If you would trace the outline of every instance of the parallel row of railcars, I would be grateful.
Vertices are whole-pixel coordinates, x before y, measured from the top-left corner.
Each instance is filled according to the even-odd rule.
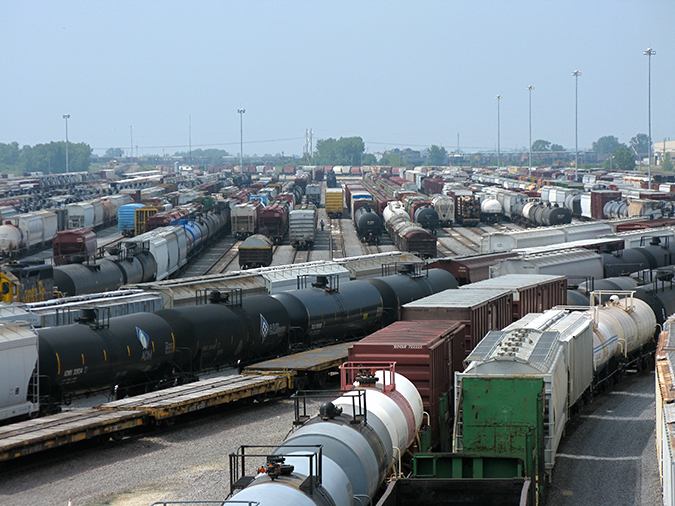
[[[32,251],[49,246],[57,232],[69,229],[80,228],[94,229],[109,225],[117,219],[117,208],[131,201],[126,196],[113,195],[88,201],[69,204],[64,208],[58,209],[37,211],[32,213],[20,214],[6,219],[0,227],[0,256],[14,258],[22,256]]]
[[[234,293],[211,298],[211,304],[158,311],[153,314],[140,313],[109,319],[98,318],[83,320],[80,324],[41,329],[38,333],[40,337],[40,369],[42,395],[68,395],[116,385],[129,386],[155,379],[161,382],[174,368],[180,376],[220,365],[245,362],[280,351],[287,352],[290,344],[307,346],[358,336],[395,320],[398,316],[397,300],[410,301],[453,286],[455,280],[446,271],[436,270],[424,275],[401,274],[364,281],[349,281],[338,285],[329,279],[306,288],[272,295],[260,295],[241,298]],[[26,394],[27,383],[21,387],[20,396]]]
[[[529,314],[514,323],[488,333],[466,358],[467,367],[447,369],[452,360],[453,341],[463,338],[463,322],[425,319],[425,327],[413,322],[398,322],[354,344],[349,351],[348,362],[341,367],[343,396],[323,404],[318,414],[267,457],[266,471],[233,487],[233,491],[246,487],[232,499],[268,504],[305,502],[319,505],[326,496],[350,503],[343,493],[351,488],[334,483],[354,483],[363,497],[373,501],[379,484],[387,476],[367,472],[373,449],[382,452],[380,469],[395,468],[380,503],[389,504],[414,494],[421,502],[457,498],[480,497],[488,499],[485,489],[497,494],[500,504],[543,504],[562,434],[574,408],[602,388],[610,378],[632,368],[645,368],[653,356],[654,315],[646,304],[623,294],[603,306],[575,312],[558,309]],[[394,422],[398,412],[393,404],[380,410],[377,393],[390,392],[395,399],[411,399],[409,381],[420,396],[414,400],[429,414],[425,426],[411,433],[409,426]],[[331,483],[324,488],[298,493],[290,484],[311,478],[314,467],[299,462],[316,454],[314,444],[322,445],[329,463],[318,481]],[[397,457],[387,453],[390,441],[398,441],[398,449],[407,447],[416,434],[418,442],[410,449],[414,454],[411,475],[401,476]],[[375,444],[362,445],[347,428],[375,436]],[[245,449],[230,457],[240,463],[232,468],[241,468]],[[378,431],[377,427],[398,427],[396,432]],[[356,417],[372,405],[365,419]],[[510,481],[514,489],[505,490],[504,481]],[[337,472],[340,467],[351,470],[347,474]],[[428,453],[440,447],[441,453]],[[295,494],[286,501],[286,493]],[[456,452],[447,453],[452,445]]]

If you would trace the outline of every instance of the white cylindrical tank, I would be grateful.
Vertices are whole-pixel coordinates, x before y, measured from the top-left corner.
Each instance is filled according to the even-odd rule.
[[[7,254],[19,251],[25,247],[25,235],[27,238],[27,234],[18,226],[11,224],[5,224],[0,226],[0,252]]]
[[[249,486],[232,497],[231,502],[249,502],[261,506],[334,504],[338,506],[352,506],[357,496],[361,505],[371,500],[382,483],[392,463],[413,441],[422,422],[423,412],[421,396],[412,383],[404,377],[388,369],[376,371],[374,375],[359,376],[365,384],[353,383],[356,388],[363,388],[361,392],[355,390],[322,406],[322,416],[311,419],[286,439],[272,454],[285,457],[284,465],[293,465],[292,471],[271,478],[265,473],[260,473]],[[317,453],[321,450],[321,499],[317,501],[301,485],[311,473],[317,475],[317,468],[310,469],[311,455]],[[354,424],[354,409],[357,415],[365,415],[364,422]],[[342,367],[352,366],[352,371],[359,371],[368,364],[355,366],[349,363]],[[327,494],[332,502],[325,500]]]
[[[502,207],[498,200],[494,198],[490,197],[491,198],[487,198],[481,202],[481,213],[494,215],[495,214],[500,214],[502,211]]]
[[[403,203],[399,201],[394,201],[388,203],[386,208],[383,211],[383,219],[386,224],[390,223],[392,220],[400,215],[403,215],[410,219],[410,217],[406,211],[405,211]]]
[[[601,369],[614,356],[620,353],[630,353],[648,342],[654,334],[656,326],[656,319],[653,311],[647,303],[637,298],[623,299],[616,298],[603,307],[598,308],[595,316],[596,328],[594,335],[594,368]]]
[[[534,222],[534,218],[529,215],[531,214],[533,209],[537,204],[537,202],[532,201],[526,203],[523,208],[522,214],[523,218],[527,219],[533,222]]]

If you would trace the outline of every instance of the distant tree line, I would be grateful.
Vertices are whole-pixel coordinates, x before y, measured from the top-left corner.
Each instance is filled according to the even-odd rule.
[[[403,153],[396,150],[385,153],[379,160],[373,154],[365,153],[365,145],[362,138],[357,136],[337,139],[330,138],[317,141],[314,157],[305,156],[301,163],[313,163],[319,165],[369,165],[404,166],[409,165],[407,158]],[[426,165],[446,165],[448,160],[448,153],[446,149],[433,144],[429,149]]]
[[[65,141],[45,143],[32,146],[26,145],[20,148],[17,142],[6,144],[0,143],[0,172],[21,174],[25,172],[62,173],[66,173],[66,145]],[[88,144],[68,142],[68,168],[69,172],[89,171],[91,161],[92,149]]]
[[[640,133],[631,139],[628,145],[619,142],[617,137],[609,135],[600,138],[592,144],[592,149],[603,162],[603,168],[627,171],[635,169],[636,165],[635,160],[648,157],[649,147],[649,138],[647,134]],[[568,153],[562,145],[552,143],[541,138],[532,143],[533,163],[537,165],[546,163],[555,158],[561,159],[567,157]],[[667,164],[664,170],[671,170]]]

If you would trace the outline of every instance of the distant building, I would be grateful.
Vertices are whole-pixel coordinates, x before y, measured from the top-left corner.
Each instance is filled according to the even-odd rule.
[[[653,152],[654,160],[656,165],[660,165],[663,159],[665,153],[669,153],[671,160],[675,160],[675,140],[666,140],[668,141],[654,142],[653,145]]]

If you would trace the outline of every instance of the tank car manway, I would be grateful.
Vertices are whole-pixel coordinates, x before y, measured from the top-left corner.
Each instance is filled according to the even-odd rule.
[[[260,400],[302,387],[323,385],[328,378],[329,371],[336,368],[347,360],[348,347],[354,343],[341,343],[336,345],[288,356],[249,366],[242,374],[220,376],[106,403],[90,409],[79,408],[52,415],[0,427],[0,463],[65,445],[94,438],[122,438],[129,430],[139,427],[172,423],[176,417],[204,409],[223,405],[239,400]]]

